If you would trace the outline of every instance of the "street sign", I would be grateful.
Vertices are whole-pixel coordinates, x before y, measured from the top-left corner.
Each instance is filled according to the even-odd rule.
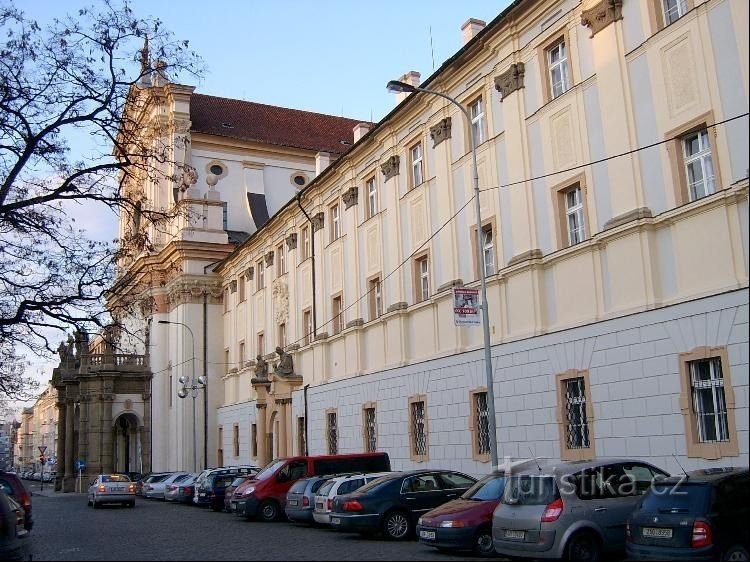
[[[56,456],[53,455],[48,458],[47,463],[50,467],[51,466],[56,464]]]
[[[41,445],[39,446],[38,447],[39,451],[41,455],[44,455],[45,451],[46,451],[47,447],[46,445]]]
[[[86,465],[84,461],[80,459],[79,459],[75,461],[75,470],[80,472],[80,471],[84,470]]]

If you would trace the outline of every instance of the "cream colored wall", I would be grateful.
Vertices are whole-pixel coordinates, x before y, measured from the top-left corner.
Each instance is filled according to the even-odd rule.
[[[326,226],[315,234],[318,332],[328,332],[329,337],[294,352],[296,370],[311,384],[383,370],[481,346],[481,331],[454,328],[449,289],[436,294],[439,285],[458,278],[477,287],[471,239],[475,218],[471,204],[434,238],[421,245],[471,197],[471,159],[467,149],[464,118],[455,107],[436,97],[421,96],[416,103],[406,105],[363,144],[356,146],[325,179],[304,192],[303,205],[310,216],[323,211]],[[645,205],[638,152],[603,164],[604,183],[597,185],[589,167],[585,167],[590,232],[586,241],[561,251],[550,187],[582,171],[578,169],[542,180],[544,189],[535,191],[530,182],[509,189],[510,225],[501,221],[499,189],[482,194],[482,219],[495,219],[497,274],[487,279],[492,345],[688,300],[748,285],[748,275],[743,258],[742,205],[747,203],[748,183],[746,178],[720,194],[600,232],[598,225]],[[555,25],[569,30],[573,88],[558,99],[539,105],[521,89],[498,104],[492,79],[514,60],[523,60],[529,69],[529,90],[541,92],[545,72],[537,48],[557,31],[531,32],[545,15],[542,1],[527,15],[516,20],[517,31],[491,36],[477,59],[445,74],[435,87],[467,102],[483,92],[487,111],[500,107],[502,115],[488,115],[488,131],[503,130],[478,148],[481,186],[497,186],[503,174],[511,183],[590,162],[589,128],[600,122],[607,156],[633,150],[638,146],[630,92],[637,88],[649,88],[657,119],[656,127],[662,137],[700,115],[724,116],[712,78],[715,72],[707,26],[707,10],[721,2],[711,1],[685,16],[684,20],[652,36],[632,53],[624,53],[621,24],[615,22],[591,38],[578,32],[581,6],[576,6]],[[224,318],[226,343],[236,358],[237,342],[244,338],[248,357],[254,358],[257,331],[264,331],[267,354],[277,345],[274,296],[275,266],[266,272],[266,290],[248,293],[247,305],[231,306]],[[229,260],[224,269],[225,284],[307,222],[295,204],[290,206]],[[302,345],[302,310],[311,305],[310,259],[300,263],[301,236],[297,250],[289,252],[287,340]],[[432,269],[439,255],[440,268],[430,271],[431,301],[414,305],[411,252],[429,250]],[[366,297],[367,279],[374,274],[391,275],[384,283],[383,308],[403,301],[409,306],[370,321]],[[409,148],[417,139],[422,141],[426,174],[425,183],[408,192]],[[330,326],[332,297],[341,290],[344,296],[345,322],[361,318],[365,322],[333,337]],[[629,84],[626,60],[645,53],[649,63],[649,84]],[[365,221],[365,182],[375,171],[382,211],[374,218]],[[713,148],[724,188],[731,184],[726,137],[720,134]],[[575,44],[587,40],[595,74],[581,84]],[[675,206],[673,175],[665,146],[660,150],[665,197],[670,208]],[[447,116],[452,118],[452,138],[433,149],[428,129]],[[333,243],[329,242],[329,205],[339,200],[344,236]],[[400,156],[400,174],[385,182],[379,165],[392,155]],[[586,87],[598,91],[598,119],[590,119],[584,99]],[[512,257],[544,246],[546,239],[550,245],[541,257],[506,266]],[[346,211],[340,197],[352,185],[359,189],[359,203]],[[503,255],[499,234],[505,229],[512,231],[513,255]],[[744,91],[747,97],[747,45],[739,45]],[[661,256],[656,238],[668,240],[675,255]],[[668,81],[683,64],[689,65],[691,76]],[[734,22],[738,37],[747,36],[747,24]],[[532,127],[539,127],[540,146],[530,140]],[[730,1],[733,13],[747,11],[738,0]],[[504,162],[495,147],[500,141],[506,145]],[[666,280],[677,279],[676,295]],[[489,70],[476,81],[477,68]],[[528,43],[516,40],[528,30]]]

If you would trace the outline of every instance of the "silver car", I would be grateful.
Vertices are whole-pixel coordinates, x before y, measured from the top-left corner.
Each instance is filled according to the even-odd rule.
[[[158,499],[164,499],[165,495],[166,487],[174,482],[179,478],[185,477],[188,473],[184,472],[177,472],[169,474],[166,478],[160,479],[155,479],[148,483],[144,484],[142,491],[143,496],[147,498]]]
[[[508,476],[502,501],[495,510],[493,517],[493,542],[497,553],[508,557],[555,558],[585,561],[601,560],[606,553],[622,553],[625,548],[625,528],[627,520],[654,480],[666,477],[668,473],[648,463],[633,459],[601,459],[590,461],[561,462],[544,466],[530,465]]]
[[[198,477],[198,474],[185,473],[174,479],[172,483],[165,485],[164,498],[167,501],[185,502],[188,494],[190,500],[192,500],[192,485]],[[185,488],[190,485],[190,490],[189,495],[187,492]]]
[[[121,503],[131,507],[135,507],[135,485],[128,476],[119,474],[99,474],[91,483],[88,490],[88,505],[96,508],[106,503]]]

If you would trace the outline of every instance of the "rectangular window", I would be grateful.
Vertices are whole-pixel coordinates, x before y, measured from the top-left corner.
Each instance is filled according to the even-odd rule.
[[[693,412],[695,417],[697,433],[698,443],[709,443],[729,441],[729,432],[726,401],[724,389],[724,381],[720,359],[715,357],[708,359],[688,362],[689,370]]]
[[[301,229],[301,237],[302,241],[301,248],[301,257],[303,261],[309,258],[311,254],[311,250],[310,227],[306,226]]]
[[[338,203],[330,208],[330,237],[331,243],[339,238],[341,234],[340,215]]]
[[[487,392],[475,392],[473,395],[474,402],[473,407],[475,434],[474,433],[475,445],[475,450],[478,455],[490,455],[490,438],[488,401]]]
[[[298,455],[306,455],[306,442],[305,421],[305,417],[297,417],[297,439]]]
[[[223,292],[223,306],[224,304],[223,310],[226,314],[229,310],[229,297],[230,293],[229,291],[229,287],[226,287]]]
[[[233,427],[233,456],[238,458],[239,454],[239,427],[236,423]]]
[[[223,230],[227,230],[228,228],[228,204],[225,200],[225,202],[223,202]]]
[[[585,382],[583,377],[576,377],[563,380],[564,406],[565,445],[567,449],[581,449],[590,447],[589,432],[589,427],[586,408]]]
[[[369,305],[370,321],[378,318],[383,314],[382,299],[382,283],[379,277],[369,280]]]
[[[474,141],[474,145],[477,146],[484,142],[485,138],[485,120],[484,105],[481,97],[470,104],[471,126],[471,130]]]
[[[338,454],[338,437],[337,414],[334,410],[327,413],[327,438],[328,454],[333,455]]]
[[[568,61],[565,41],[561,40],[546,50],[551,94],[552,98],[556,98],[570,88],[570,83],[568,65]]]
[[[303,312],[303,325],[302,327],[303,331],[304,345],[308,345],[311,343],[313,335],[312,316],[311,310],[309,309],[304,311]]]
[[[663,4],[664,22],[665,20],[666,25],[673,23],[683,16],[684,16],[687,11],[687,4],[686,0],[662,0]]]
[[[682,138],[683,158],[688,188],[689,200],[693,201],[711,194],[715,192],[715,182],[709,135],[708,130],[704,129],[687,135]]]
[[[412,176],[412,187],[419,186],[423,181],[423,166],[422,147],[421,143],[418,143],[410,148],[410,152]]]
[[[287,346],[287,341],[286,324],[282,323],[278,325],[278,340],[277,338],[278,346],[283,349]]]
[[[286,259],[285,244],[282,243],[281,245],[277,246],[277,278],[287,273],[286,263]]]
[[[218,446],[217,455],[218,465],[222,467],[224,463],[223,460],[223,427],[218,427]]]
[[[244,341],[239,343],[239,369],[243,369],[245,367],[246,357],[245,349],[245,345]]]
[[[421,400],[410,401],[410,427],[412,454],[412,458],[422,459],[427,457],[427,434],[426,419],[425,402]]]
[[[366,218],[370,218],[374,216],[378,213],[378,203],[379,205],[377,187],[375,176],[365,182],[366,184],[367,204],[366,209],[367,213]]]
[[[416,302],[421,302],[426,300],[430,297],[429,280],[429,264],[427,256],[415,260],[416,291]]]
[[[369,407],[365,407],[363,412],[364,422],[364,428],[365,452],[373,452],[377,451],[377,429],[376,410],[374,406]]]
[[[565,210],[568,240],[570,246],[577,244],[583,241],[586,237],[584,217],[584,209],[582,197],[582,191],[579,185],[563,193],[565,204]]]
[[[251,426],[251,456],[255,459],[258,455],[258,437],[257,424],[253,423]]]
[[[265,285],[265,272],[264,263],[261,259],[261,261],[257,262],[256,271],[256,275],[257,285],[256,290],[264,289]]]
[[[495,260],[494,239],[492,227],[491,225],[487,225],[482,228],[482,249],[484,257],[485,269],[485,276],[489,276],[495,274]]]
[[[332,312],[333,318],[332,322],[333,326],[332,327],[334,335],[340,333],[343,329],[343,318],[342,297],[338,296],[332,299]]]
[[[241,302],[245,300],[246,298],[246,279],[244,274],[239,277],[238,281],[239,287],[239,301]]]
[[[259,332],[257,335],[257,354],[259,355],[263,355],[265,354],[264,345],[264,336],[263,332]]]
[[[224,362],[223,371],[225,375],[227,375],[229,371],[230,365],[230,351],[229,349],[225,349],[224,354]]]

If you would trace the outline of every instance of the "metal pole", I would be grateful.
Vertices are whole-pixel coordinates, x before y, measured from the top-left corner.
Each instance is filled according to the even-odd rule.
[[[473,180],[476,220],[476,244],[477,262],[480,268],[481,301],[483,332],[485,373],[487,392],[489,432],[490,436],[490,453],[493,469],[497,468],[499,464],[497,448],[496,421],[494,394],[494,383],[492,369],[486,285],[486,266],[484,253],[482,248],[481,237],[482,230],[478,167],[474,137],[471,128],[471,116],[468,110],[455,99],[441,92],[422,88],[414,87],[414,90],[433,94],[448,100],[457,106],[465,116],[469,131],[468,131],[472,154],[473,170]]]
[[[203,389],[204,393],[203,410],[204,419],[203,422],[203,460],[202,469],[208,468],[208,440],[207,436],[208,430],[208,382],[207,359],[207,294],[204,290],[203,297],[203,368],[204,384]]]

